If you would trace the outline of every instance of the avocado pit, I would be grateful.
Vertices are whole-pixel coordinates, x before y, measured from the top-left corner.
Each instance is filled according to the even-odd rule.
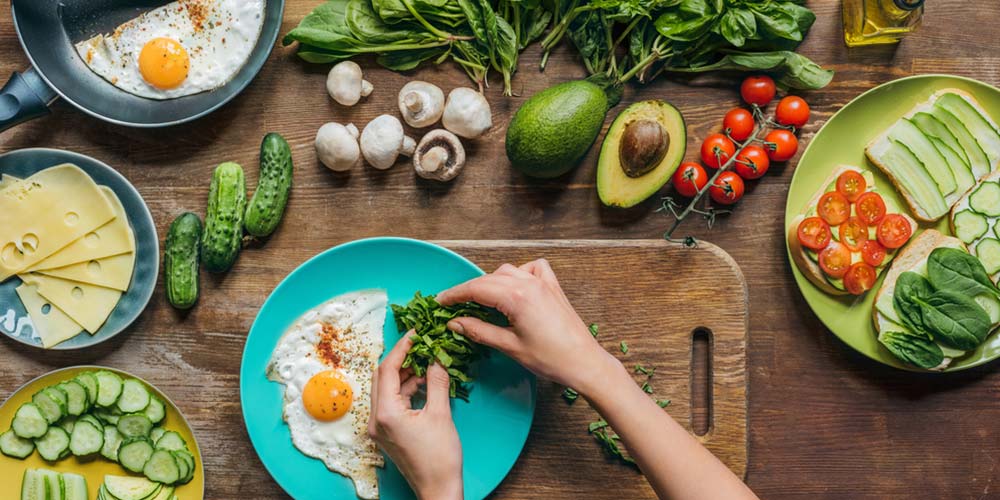
[[[619,157],[622,169],[627,176],[633,178],[640,177],[654,169],[664,158],[669,148],[670,138],[665,129],[659,122],[647,119],[641,119],[627,123],[622,136],[619,151]]]

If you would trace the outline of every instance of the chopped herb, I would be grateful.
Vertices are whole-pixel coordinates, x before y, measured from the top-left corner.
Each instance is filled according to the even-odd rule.
[[[620,350],[623,354],[627,354],[629,349],[628,346],[625,341],[621,341],[620,344]]]
[[[606,452],[612,456],[617,458],[626,463],[634,465],[635,463],[633,459],[625,455],[619,443],[620,437],[610,429],[604,419],[596,422],[592,422],[589,428],[591,433],[595,438],[604,448]]]
[[[588,432],[592,433],[600,429],[607,427],[608,424],[604,419],[593,422],[591,422],[588,427]]]
[[[588,328],[592,336],[596,338],[598,336],[598,332],[599,326],[595,323],[593,323],[588,326]]]
[[[575,390],[568,387],[563,391],[562,396],[567,402],[571,404],[577,400],[580,394]]]
[[[450,395],[467,401],[470,388],[466,384],[475,378],[469,373],[472,364],[485,355],[486,351],[462,335],[447,328],[447,322],[457,317],[473,317],[483,320],[488,319],[489,313],[483,306],[471,302],[444,307],[435,300],[433,295],[424,296],[418,291],[406,306],[391,305],[398,331],[405,332],[412,329],[416,332],[412,345],[401,367],[411,367],[415,375],[421,377],[426,374],[427,367],[436,361],[446,368],[450,376]]]
[[[648,377],[652,377],[655,371],[655,367],[653,368],[647,368],[641,365],[635,365],[635,373],[640,374],[646,375]]]
[[[656,403],[659,407],[664,408],[670,404],[672,402],[669,400],[657,400]]]
[[[653,393],[653,389],[648,382],[649,381],[646,381],[642,383],[641,389],[648,394],[652,394]]]

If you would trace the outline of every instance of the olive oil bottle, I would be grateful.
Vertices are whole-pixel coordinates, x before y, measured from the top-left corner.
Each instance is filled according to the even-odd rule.
[[[924,0],[843,0],[843,14],[845,42],[850,47],[867,45],[896,43],[904,36],[913,31],[919,26],[923,12]]]

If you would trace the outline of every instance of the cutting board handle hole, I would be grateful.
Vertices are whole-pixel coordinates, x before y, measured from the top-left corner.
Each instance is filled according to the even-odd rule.
[[[691,427],[693,432],[698,436],[704,436],[711,430],[713,417],[712,404],[712,332],[705,328],[697,328],[692,333],[690,395]]]

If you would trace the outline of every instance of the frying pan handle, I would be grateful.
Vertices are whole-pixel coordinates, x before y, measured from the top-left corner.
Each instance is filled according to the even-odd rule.
[[[32,67],[22,73],[14,72],[8,81],[0,91],[0,132],[20,123],[49,113],[49,105],[58,96],[38,74]]]

